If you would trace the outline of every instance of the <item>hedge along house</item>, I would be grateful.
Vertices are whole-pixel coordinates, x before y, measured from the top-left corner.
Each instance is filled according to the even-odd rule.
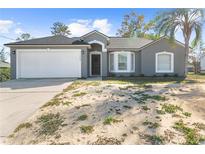
[[[107,36],[104,34],[97,31],[93,31],[80,37],[67,38],[69,37],[59,35],[16,42],[6,44],[4,45],[10,47],[11,53],[11,72],[12,79],[27,78],[67,78],[72,77],[81,78],[85,78],[93,76],[100,76],[104,77],[113,75],[120,76],[138,76],[142,75],[147,76],[162,76],[166,74],[176,76],[185,76],[185,51],[184,44],[175,40],[174,44],[169,42],[168,38],[163,37],[155,41],[142,38],[134,38],[112,37]]]

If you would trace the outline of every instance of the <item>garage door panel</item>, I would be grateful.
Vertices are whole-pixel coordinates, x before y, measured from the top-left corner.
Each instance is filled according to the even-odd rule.
[[[81,51],[79,50],[73,50],[75,51],[70,50],[66,51],[67,50],[60,50],[55,49],[57,50],[51,50],[47,51],[43,50],[38,50],[34,51],[34,50],[30,51],[28,50],[22,51],[18,51],[18,58],[19,56],[18,63],[18,74],[19,78],[34,78],[65,77],[81,77]]]

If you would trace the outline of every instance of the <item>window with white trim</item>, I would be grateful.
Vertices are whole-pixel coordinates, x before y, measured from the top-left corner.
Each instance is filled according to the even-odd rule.
[[[127,61],[128,57],[126,53],[119,53],[118,56],[118,70],[125,71],[127,70],[127,65],[128,59]]]
[[[174,67],[174,54],[170,52],[158,52],[160,53],[156,53],[156,73],[173,73],[174,69],[173,71]]]
[[[135,54],[132,52],[128,51],[125,51],[121,52],[113,52],[109,54],[109,66],[110,72],[134,72],[135,66]]]

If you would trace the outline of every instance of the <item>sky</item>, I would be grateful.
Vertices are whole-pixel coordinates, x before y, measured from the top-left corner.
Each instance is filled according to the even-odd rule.
[[[30,33],[32,37],[36,38],[39,37],[43,37],[51,35],[50,28],[53,24],[53,23],[57,21],[62,22],[69,26],[70,31],[71,29],[72,36],[80,36],[89,32],[93,30],[97,30],[109,36],[115,36],[118,28],[119,30],[124,15],[130,13],[128,12],[134,11],[141,15],[141,14],[145,16],[145,21],[148,21],[154,18],[158,13],[163,11],[167,11],[169,9],[121,9],[118,8],[114,9],[0,9],[0,50],[3,46],[3,44],[14,41],[17,37],[23,33]],[[183,42],[183,37],[180,32],[176,34],[176,39]],[[205,34],[203,34],[203,40],[205,40]],[[9,55],[8,60],[9,62]],[[202,28],[205,29],[205,27]]]

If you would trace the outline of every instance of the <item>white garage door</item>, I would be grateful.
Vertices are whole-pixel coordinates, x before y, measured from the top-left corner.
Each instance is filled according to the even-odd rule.
[[[31,49],[23,49],[19,50],[17,50],[17,78],[51,78],[76,77],[81,77],[81,50],[79,49]]]

